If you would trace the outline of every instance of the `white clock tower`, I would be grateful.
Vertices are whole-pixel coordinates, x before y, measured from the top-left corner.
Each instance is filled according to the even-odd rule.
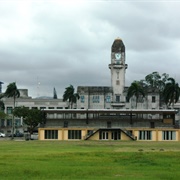
[[[127,64],[125,64],[125,47],[123,42],[120,38],[116,38],[118,39],[115,39],[112,45],[111,52],[111,64],[109,64],[109,68],[111,71],[111,85],[113,89],[112,106],[115,108],[122,108],[124,105],[125,107],[125,97],[123,94],[124,89],[125,85],[125,72],[127,68]]]

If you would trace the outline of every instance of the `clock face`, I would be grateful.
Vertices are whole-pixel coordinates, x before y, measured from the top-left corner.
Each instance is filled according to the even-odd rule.
[[[120,61],[121,55],[120,53],[116,53],[115,56],[115,57],[118,61],[119,59]]]

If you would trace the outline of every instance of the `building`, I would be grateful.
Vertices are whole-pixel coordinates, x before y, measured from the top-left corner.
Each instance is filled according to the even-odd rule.
[[[111,77],[111,87],[105,86],[80,86],[77,88],[80,98],[76,105],[75,109],[48,110],[44,110],[47,114],[47,121],[45,127],[39,129],[39,140],[45,140],[49,139],[68,140],[80,139],[89,140],[141,140],[164,141],[169,140],[180,141],[180,132],[176,125],[178,111],[173,109],[160,109],[159,94],[155,91],[150,90],[144,99],[143,99],[138,102],[138,106],[136,109],[136,101],[133,97],[129,102],[126,97],[128,87],[125,87],[125,75],[127,67],[125,56],[125,46],[123,42],[120,38],[114,39],[111,49],[111,62],[109,66]]]
[[[153,110],[125,109],[63,109],[59,110],[44,110],[47,115],[47,119],[45,127],[39,129],[39,140],[47,140],[51,139],[58,140],[116,140],[147,140],[158,141],[169,140],[180,141],[180,130],[174,128],[176,110]]]
[[[127,67],[125,55],[125,46],[123,42],[120,38],[114,40],[111,49],[111,60],[108,66],[111,74],[111,86],[80,86],[77,88],[80,98],[74,106],[73,109],[68,109],[68,104],[60,99],[35,99],[28,97],[26,90],[21,91],[21,98],[17,98],[16,105],[21,106],[23,105],[30,108],[35,108],[42,109],[46,114],[46,124],[38,128],[39,136],[39,140],[108,140],[137,140],[160,141],[180,141],[179,116],[179,112],[180,104],[177,103],[176,109],[166,109],[162,106],[160,107],[159,95],[156,91],[149,89],[148,93],[145,98],[139,100],[136,108],[136,101],[135,97],[128,100],[126,97],[128,87],[125,86],[125,76]],[[10,133],[11,125],[7,119],[5,120],[1,120],[1,130],[6,130],[6,133]],[[5,105],[5,111],[10,115],[12,111],[12,99],[6,98],[8,99],[4,99]],[[22,125],[22,119],[16,119],[17,124]]]
[[[44,98],[33,98],[28,96],[28,90],[26,89],[19,89],[20,93],[20,97],[16,99],[15,105],[16,107],[20,106],[24,106],[29,108],[30,109],[34,109],[32,108],[39,109],[43,109],[64,109],[68,108],[68,104],[67,103],[62,101],[62,99]],[[7,136],[11,134],[12,132],[12,114],[14,101],[13,98],[5,98],[5,96],[2,100],[4,103],[4,111],[8,116],[8,118],[4,119],[0,119],[0,131],[6,134]],[[21,132],[19,133],[27,132],[27,127],[23,124],[23,120],[20,118],[15,117],[15,133]]]

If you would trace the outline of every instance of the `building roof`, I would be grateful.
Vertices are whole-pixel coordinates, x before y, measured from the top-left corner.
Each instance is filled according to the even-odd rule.
[[[152,109],[154,110],[148,109],[45,109],[42,111],[49,113],[114,113],[131,114],[174,114],[178,113],[178,111],[174,109]]]
[[[123,39],[117,38],[116,38],[113,43],[112,46],[111,50],[113,50],[111,51],[116,53],[119,52],[125,52],[125,46],[122,40]]]
[[[112,87],[106,86],[79,86],[78,85],[77,90],[78,93],[83,93],[81,92],[86,93],[112,93]]]

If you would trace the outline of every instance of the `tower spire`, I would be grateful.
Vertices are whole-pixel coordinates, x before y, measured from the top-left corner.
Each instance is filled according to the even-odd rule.
[[[112,103],[111,105],[116,108],[122,107],[125,106],[125,97],[123,93],[124,92],[125,82],[125,72],[127,68],[127,64],[125,64],[125,46],[121,38],[116,38],[113,43],[111,49],[111,64],[109,64],[109,68],[111,71],[111,84],[113,91]]]

